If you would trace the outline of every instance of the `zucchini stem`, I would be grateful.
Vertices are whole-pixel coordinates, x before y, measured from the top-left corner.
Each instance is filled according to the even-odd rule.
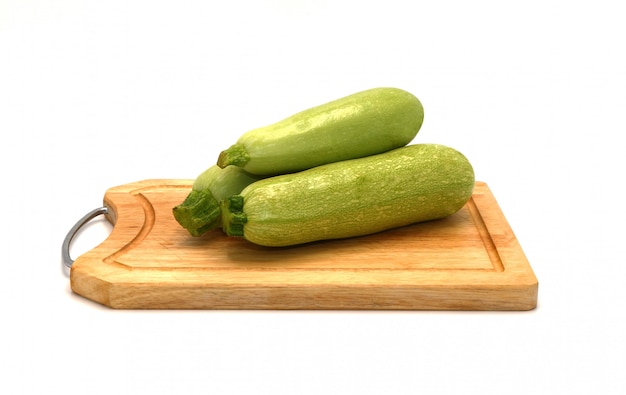
[[[222,221],[222,227],[224,232],[229,236],[236,236],[243,237],[244,233],[244,226],[247,221],[247,217],[245,213],[243,213],[243,205],[244,203],[242,195],[235,195],[223,200],[221,210],[223,218]]]
[[[193,236],[200,236],[209,231],[217,228],[221,226],[221,212],[219,203],[210,191],[206,190],[192,190],[183,202],[177,206],[173,208],[173,215],[180,225],[187,230]]]
[[[242,167],[250,160],[250,156],[242,144],[236,143],[227,149],[222,151],[219,155],[217,165],[221,168],[231,165]]]

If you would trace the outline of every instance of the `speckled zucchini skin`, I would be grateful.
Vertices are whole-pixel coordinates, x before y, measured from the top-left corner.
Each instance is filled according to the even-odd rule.
[[[299,171],[324,164],[376,154],[407,145],[414,139],[423,124],[424,111],[421,103],[412,93],[396,88],[381,87],[363,91],[298,113],[277,123],[244,133],[233,146],[221,152],[217,162],[218,166],[223,167],[233,165],[241,167],[249,173],[263,175],[276,175]]]
[[[418,144],[407,146],[376,155],[324,165],[300,172],[267,178],[251,184],[239,194],[224,200],[222,204],[222,222],[224,231],[230,236],[242,236],[253,243],[265,246],[289,246],[321,240],[345,238],[370,234],[414,223],[447,217],[461,209],[471,196],[475,181],[473,168],[465,156],[452,148],[436,144]]]

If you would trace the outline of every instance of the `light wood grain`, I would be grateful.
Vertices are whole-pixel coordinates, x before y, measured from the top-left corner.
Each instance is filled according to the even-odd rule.
[[[226,237],[219,229],[199,238],[191,237],[173,218],[171,209],[183,200],[191,188],[192,180],[147,180],[111,188],[105,193],[104,203],[109,209],[108,219],[114,224],[113,231],[103,243],[76,259],[70,273],[71,288],[76,293],[101,304],[119,309],[387,309],[432,310],[529,310],[536,307],[538,282],[515,236],[486,184],[477,181],[471,200],[462,210],[446,219],[417,224],[368,236],[342,240],[318,242],[294,247],[277,248],[259,247],[243,239]]]

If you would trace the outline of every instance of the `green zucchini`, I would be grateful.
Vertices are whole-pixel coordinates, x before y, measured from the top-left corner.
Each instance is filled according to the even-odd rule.
[[[274,124],[249,131],[241,136],[235,144],[220,153],[217,164],[223,168],[229,165],[239,166],[250,173],[264,175],[276,175],[300,171],[324,164],[376,154],[407,145],[413,140],[420,129],[423,121],[424,111],[421,102],[412,94],[400,89],[383,87],[364,91],[315,107],[303,111]]]
[[[381,154],[323,165],[304,171],[267,178],[256,182],[243,189],[241,193],[222,200],[222,224],[224,232],[230,236],[241,236],[256,244],[267,246],[289,246],[321,240],[345,238],[370,234],[414,223],[447,217],[461,209],[471,196],[475,181],[473,168],[465,156],[450,147],[434,144],[417,144],[403,147]]]
[[[192,189],[183,202],[173,208],[173,214],[178,223],[193,236],[199,236],[211,230],[221,227],[221,214],[220,201],[230,196],[238,194],[248,185],[262,177],[249,174],[240,168],[231,166],[221,170],[217,165],[213,165],[200,174],[193,182]]]

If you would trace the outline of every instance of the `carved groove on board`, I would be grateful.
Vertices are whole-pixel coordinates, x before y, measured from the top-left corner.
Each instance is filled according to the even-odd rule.
[[[469,211],[478,231],[494,269],[497,272],[503,272],[505,269],[500,256],[488,230],[481,214],[476,206],[473,196],[467,203],[466,205]]]
[[[104,263],[121,265],[127,267],[127,265],[119,261],[119,258],[125,254],[126,252],[139,245],[150,233],[155,223],[156,214],[153,206],[147,198],[142,194],[134,191],[130,194],[135,197],[142,208],[144,213],[144,219],[142,227],[137,234],[132,240],[117,251],[103,259]]]

